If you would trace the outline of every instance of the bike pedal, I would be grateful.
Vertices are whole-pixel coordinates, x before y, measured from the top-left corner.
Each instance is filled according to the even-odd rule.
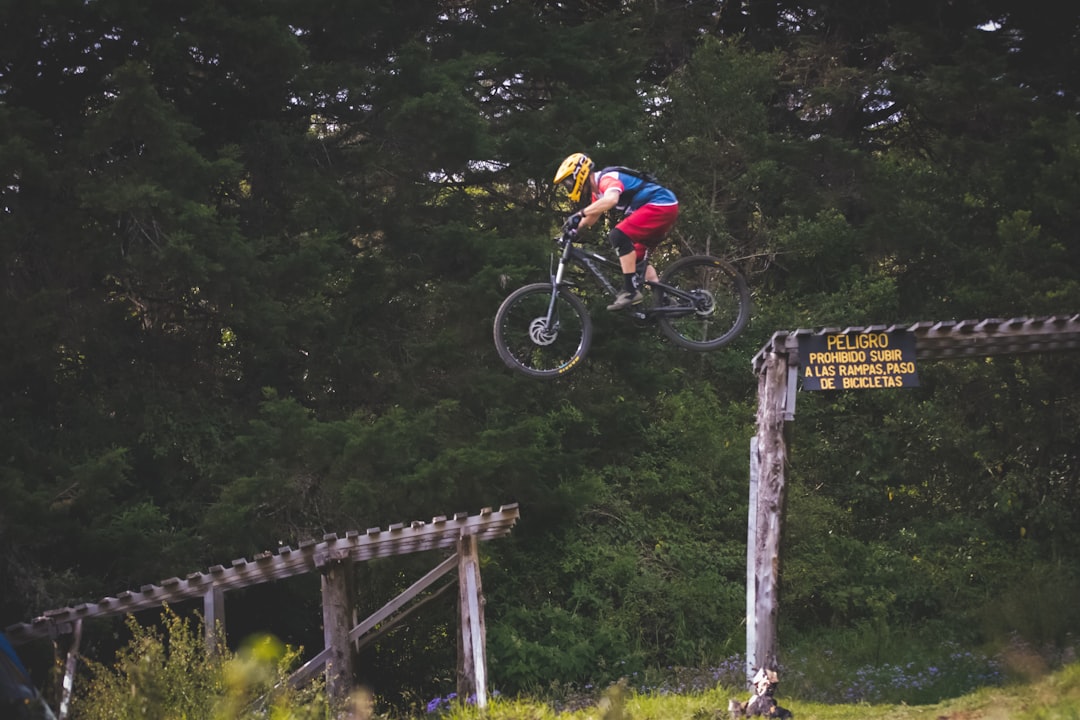
[[[646,314],[642,311],[633,311],[629,315],[635,319],[642,320],[646,319]]]

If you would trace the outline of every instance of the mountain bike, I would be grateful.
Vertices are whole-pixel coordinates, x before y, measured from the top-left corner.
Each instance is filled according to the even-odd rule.
[[[505,297],[494,318],[494,340],[499,355],[508,367],[527,376],[540,379],[559,378],[580,365],[590,349],[594,325],[585,301],[597,295],[576,282],[583,278],[601,290],[600,297],[616,297],[623,280],[618,261],[576,245],[576,232],[567,225],[555,239],[561,253],[548,282],[525,285]],[[645,281],[643,275],[649,257],[637,265],[642,287],[650,289],[651,300],[619,312],[637,320],[656,323],[663,334],[678,347],[696,351],[712,351],[733,341],[745,328],[751,313],[750,293],[744,277],[729,262],[706,254],[679,258],[664,269],[657,282]]]

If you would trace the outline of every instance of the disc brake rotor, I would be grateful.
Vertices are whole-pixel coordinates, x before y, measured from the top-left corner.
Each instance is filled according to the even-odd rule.
[[[714,313],[716,306],[715,299],[710,290],[700,289],[694,292],[696,296],[695,303],[695,313],[700,316],[708,316]]]
[[[549,325],[545,317],[539,317],[530,322],[529,333],[530,337],[536,345],[546,346],[554,343],[558,336],[558,330],[557,325]]]

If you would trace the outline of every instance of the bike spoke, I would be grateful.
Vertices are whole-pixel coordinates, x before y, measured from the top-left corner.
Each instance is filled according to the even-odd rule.
[[[575,366],[587,350],[591,330],[584,308],[577,299],[565,292],[558,294],[550,316],[551,290],[549,284],[526,287],[507,298],[496,317],[495,338],[500,355],[509,367],[534,377],[557,377]]]
[[[675,315],[661,315],[659,321],[662,329],[669,338],[687,349],[704,350],[714,349],[728,343],[741,332],[749,317],[749,294],[743,279],[732,267],[713,258],[703,257],[690,257],[674,263],[665,274],[664,283],[679,289],[690,297],[686,298],[667,293],[663,300],[670,306],[685,307],[686,313]]]

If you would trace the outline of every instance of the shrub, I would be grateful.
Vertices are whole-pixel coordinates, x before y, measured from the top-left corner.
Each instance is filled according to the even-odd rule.
[[[133,637],[118,654],[113,668],[87,660],[89,681],[76,700],[77,716],[83,720],[245,720],[249,718],[270,718],[274,720],[306,720],[326,716],[325,702],[317,685],[303,693],[291,690],[284,681],[289,668],[297,663],[298,654],[270,636],[252,637],[234,654],[220,644],[213,653],[207,651],[203,638],[202,625],[180,617],[166,607],[159,626],[143,627],[130,615],[126,624]]]

